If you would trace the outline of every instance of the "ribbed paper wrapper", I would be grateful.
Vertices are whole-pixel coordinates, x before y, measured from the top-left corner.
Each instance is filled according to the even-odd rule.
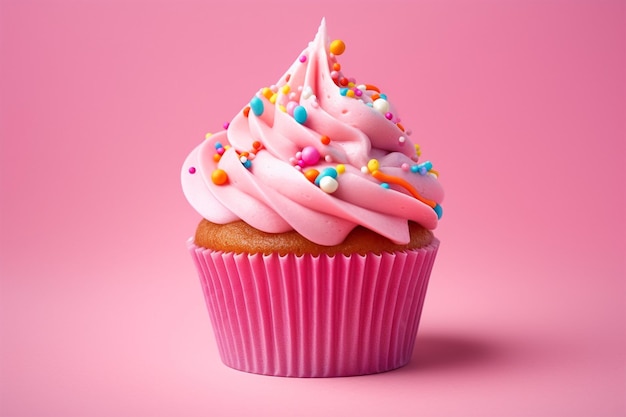
[[[235,254],[196,247],[190,239],[188,246],[196,264],[222,362],[231,368],[258,374],[295,377],[333,377],[378,373],[404,366],[411,358],[429,277],[439,244],[436,239],[425,248],[392,253],[360,255],[280,256],[276,254]]]

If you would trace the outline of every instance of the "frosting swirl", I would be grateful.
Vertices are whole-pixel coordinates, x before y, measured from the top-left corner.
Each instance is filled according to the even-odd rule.
[[[316,37],[276,84],[259,90],[246,107],[234,117],[225,130],[209,136],[189,154],[182,168],[182,183],[184,194],[192,206],[207,220],[221,224],[241,220],[262,231],[276,233],[294,230],[313,242],[322,245],[338,245],[355,226],[362,225],[400,244],[409,242],[408,220],[414,221],[429,229],[435,228],[441,215],[442,188],[430,162],[419,162],[420,150],[410,139],[385,94],[373,85],[359,84],[343,75],[337,56],[344,52],[345,46],[341,40],[329,41],[323,20]]]

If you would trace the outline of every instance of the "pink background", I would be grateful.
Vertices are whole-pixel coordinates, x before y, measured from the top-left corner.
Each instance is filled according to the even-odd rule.
[[[0,412],[2,416],[316,415],[335,416],[626,416],[626,287],[626,5],[620,1],[343,1],[255,3],[194,1],[1,0],[0,11]],[[437,232],[443,243],[433,274],[412,363],[399,370],[374,376],[316,380],[263,377],[234,371],[221,365],[196,274],[184,244],[199,218],[183,199],[178,174],[185,155],[210,131],[215,131],[235,114],[258,88],[275,82],[315,34],[322,16],[326,16],[331,37],[344,39],[348,48],[340,60],[347,74],[384,88],[421,142],[425,157],[434,161],[447,192],[444,217]]]

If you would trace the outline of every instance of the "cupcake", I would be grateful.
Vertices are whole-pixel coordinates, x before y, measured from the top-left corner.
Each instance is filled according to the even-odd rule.
[[[188,202],[203,217],[188,245],[199,275],[221,359],[229,367],[257,374],[297,377],[328,377],[371,374],[391,370],[407,364],[411,358],[429,277],[439,245],[432,232],[441,218],[443,191],[431,162],[420,160],[420,149],[400,120],[389,98],[376,85],[361,83],[345,75],[338,58],[346,48],[342,40],[329,40],[323,20],[316,37],[276,83],[260,89],[222,131],[209,135],[189,154],[182,168],[182,187]]]

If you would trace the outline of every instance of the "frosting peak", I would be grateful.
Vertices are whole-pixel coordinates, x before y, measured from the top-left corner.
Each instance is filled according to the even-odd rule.
[[[241,220],[262,231],[276,233],[294,230],[313,242],[323,245],[339,244],[356,225],[362,225],[400,244],[409,242],[408,220],[412,220],[429,229],[434,229],[441,214],[442,188],[430,162],[419,162],[420,148],[410,138],[388,98],[378,87],[368,84],[360,84],[344,75],[337,57],[345,51],[345,43],[339,39],[329,42],[324,19],[316,36],[276,84],[260,89],[223,130],[206,138],[186,159],[182,172],[183,192],[190,203],[206,220],[222,224]]]

